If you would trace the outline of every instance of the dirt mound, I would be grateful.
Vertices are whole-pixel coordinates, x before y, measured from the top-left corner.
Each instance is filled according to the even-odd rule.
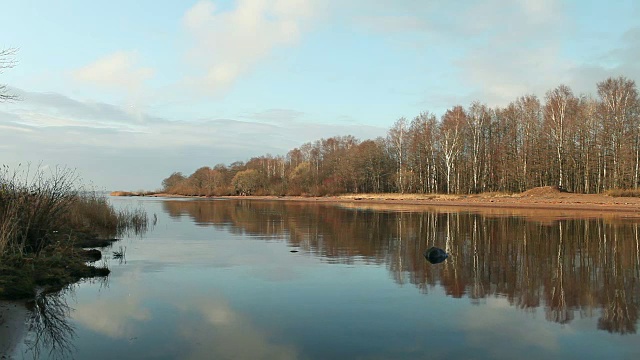
[[[543,187],[538,187],[530,189],[522,193],[521,196],[529,196],[533,197],[546,196],[546,197],[559,195],[563,192],[559,187],[555,186],[545,186]]]

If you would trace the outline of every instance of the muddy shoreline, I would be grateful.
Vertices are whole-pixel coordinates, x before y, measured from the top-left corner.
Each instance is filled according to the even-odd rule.
[[[85,236],[75,242],[75,257],[67,257],[65,261],[53,267],[45,267],[46,271],[56,275],[56,280],[47,285],[37,284],[38,288],[46,292],[57,292],[66,286],[77,282],[84,278],[90,278],[108,275],[109,270],[105,268],[97,268],[91,264],[99,260],[102,256],[101,251],[95,248],[104,248],[119,239],[103,239],[95,237]],[[13,354],[18,346],[23,340],[27,325],[26,324],[29,314],[26,302],[34,296],[22,296],[16,295],[16,300],[0,300],[0,359],[12,359]],[[1,282],[10,288],[25,288],[20,291],[26,294],[34,291],[32,283],[27,286],[16,280],[9,281],[0,276]],[[82,248],[92,248],[92,250],[86,250]],[[2,293],[3,297],[8,294]]]

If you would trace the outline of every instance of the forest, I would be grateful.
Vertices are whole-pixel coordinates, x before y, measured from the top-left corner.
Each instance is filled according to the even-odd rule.
[[[187,176],[177,171],[162,181],[163,192],[171,194],[209,196],[234,195],[300,195],[319,196],[349,193],[443,193],[468,194],[486,192],[521,192],[537,186],[556,186],[565,191],[581,193],[600,193],[614,189],[638,189],[640,182],[640,102],[635,81],[622,76],[597,83],[597,97],[590,94],[575,95],[569,86],[561,85],[546,92],[543,100],[532,94],[521,96],[504,107],[491,107],[477,101],[466,107],[455,105],[440,116],[426,110],[412,119],[398,118],[388,130],[386,136],[362,141],[350,135],[338,136],[306,143],[282,156],[265,155],[226,165],[204,166]]]

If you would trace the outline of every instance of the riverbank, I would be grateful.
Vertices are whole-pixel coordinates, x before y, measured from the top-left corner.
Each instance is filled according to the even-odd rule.
[[[640,218],[640,197],[617,197],[601,194],[582,194],[563,192],[552,186],[535,188],[518,194],[488,193],[473,195],[419,194],[398,194],[394,193],[380,194],[353,194],[319,197],[291,196],[218,196],[213,198],[234,199],[245,199],[283,201],[293,201],[339,203],[343,206],[362,208],[414,211],[426,210],[445,211],[455,211],[463,208],[485,213],[492,213],[518,216],[522,215],[546,217],[613,217]],[[178,198],[212,198],[201,196],[187,196],[158,193],[137,196],[167,197]]]
[[[15,346],[13,338],[23,331],[26,314],[25,301],[34,299],[37,294],[56,292],[82,279],[107,276],[109,271],[105,264],[93,265],[103,257],[100,248],[110,245],[121,234],[129,230],[137,232],[146,230],[148,219],[144,210],[116,210],[105,196],[93,191],[88,191],[78,184],[76,175],[72,170],[58,169],[50,174],[39,168],[30,174],[29,168],[12,171],[3,166],[0,170],[0,297],[2,310],[0,324],[3,329],[7,329],[11,336],[0,333],[0,348],[3,359]]]
[[[12,354],[23,338],[29,313],[26,306],[26,300],[35,298],[35,291],[48,293],[59,291],[68,285],[79,281],[84,278],[103,277],[109,274],[109,269],[103,266],[97,267],[91,264],[101,259],[102,255],[100,249],[84,250],[85,247],[98,248],[107,246],[118,239],[101,239],[87,235],[78,235],[72,247],[63,250],[57,248],[55,252],[33,256],[0,256],[0,359],[11,359]]]

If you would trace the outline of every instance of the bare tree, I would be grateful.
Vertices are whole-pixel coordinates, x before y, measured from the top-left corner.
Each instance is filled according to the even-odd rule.
[[[472,192],[476,193],[480,191],[479,183],[481,170],[481,155],[484,145],[484,133],[490,120],[488,107],[475,100],[471,106],[467,118],[466,116],[467,124],[468,139],[470,142],[469,147],[472,166],[473,187]]]
[[[440,126],[440,145],[443,153],[446,171],[446,179],[447,193],[451,193],[451,177],[454,166],[454,161],[459,154],[461,149],[461,140],[464,123],[467,115],[461,106],[456,106],[446,112],[442,119]]]
[[[17,63],[15,59],[15,56],[17,52],[17,48],[9,48],[0,50],[0,74],[2,74],[4,69],[13,68]],[[15,95],[9,93],[6,85],[0,83],[0,102],[13,101],[19,98]]]
[[[387,138],[392,152],[394,155],[397,165],[397,182],[400,193],[404,193],[405,189],[404,178],[403,179],[406,163],[406,158],[407,136],[407,122],[406,118],[402,117],[395,122],[393,126],[388,132]]]
[[[167,178],[166,178],[162,181],[163,191],[167,192],[171,193],[170,192],[174,191],[173,187],[174,188],[186,180],[186,177],[180,172],[174,172]]]
[[[420,184],[417,190],[424,193],[437,191],[436,166],[437,163],[435,146],[437,134],[437,125],[436,116],[428,112],[424,112],[413,119],[410,126],[411,144],[409,148],[412,153],[413,165],[417,170]]]
[[[522,163],[522,176],[524,186],[521,191],[527,188],[533,183],[530,174],[532,171],[532,163],[535,159],[536,138],[538,139],[541,120],[541,107],[540,102],[535,95],[525,95],[517,100],[516,105],[521,115],[520,126],[520,130],[522,141],[521,161]]]
[[[630,134],[637,132],[638,125],[637,124],[638,95],[635,82],[624,77],[609,78],[597,84],[598,94],[601,99],[601,110],[604,120],[605,127],[608,131],[612,161],[613,180],[610,186],[615,187],[620,187],[621,167],[621,160],[623,144],[626,140],[632,140],[627,138]],[[635,145],[634,188],[638,186],[639,167],[640,153]]]
[[[596,162],[598,159],[598,149],[597,142],[600,131],[601,125],[597,117],[597,102],[593,97],[582,95],[579,101],[576,119],[576,143],[577,151],[573,156],[579,165],[576,176],[577,184],[580,183],[577,189],[581,192],[588,193],[599,191],[597,176],[599,169]]]
[[[546,129],[555,148],[558,164],[558,186],[562,189],[565,185],[565,163],[568,122],[571,120],[571,112],[577,101],[569,87],[565,85],[561,85],[546,93],[546,103],[544,111]]]

